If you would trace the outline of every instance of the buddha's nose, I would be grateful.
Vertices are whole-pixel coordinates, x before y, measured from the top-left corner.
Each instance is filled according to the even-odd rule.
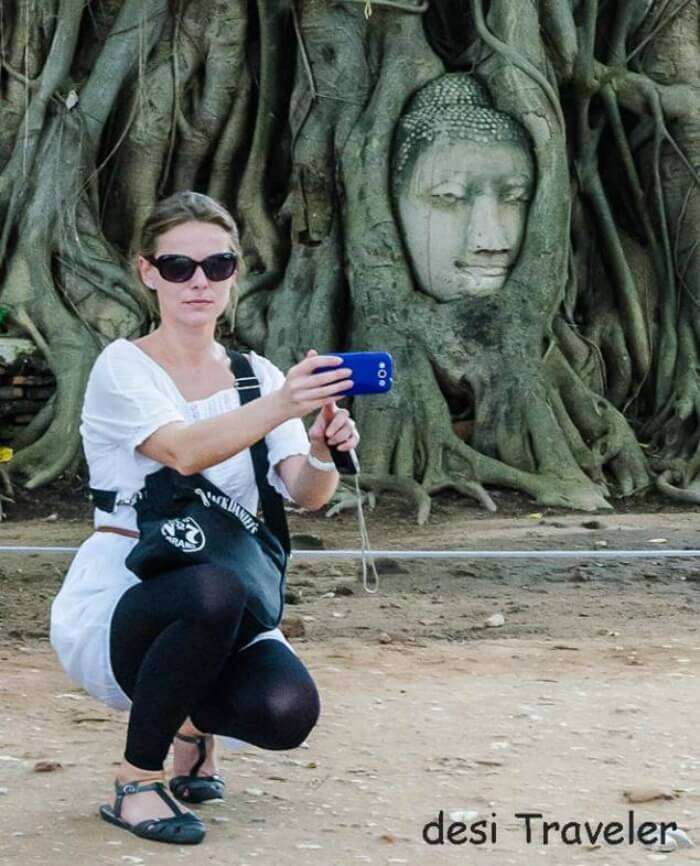
[[[508,224],[502,213],[497,196],[493,195],[481,195],[476,198],[473,204],[464,240],[465,241],[464,252],[467,256],[479,255],[498,256],[506,256],[510,253],[512,246]]]

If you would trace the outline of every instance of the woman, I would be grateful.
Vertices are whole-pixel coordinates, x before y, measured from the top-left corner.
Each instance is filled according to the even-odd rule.
[[[314,369],[343,362],[311,351],[285,375],[269,361],[251,351],[248,355],[262,395],[241,407],[226,349],[214,339],[217,318],[235,306],[240,272],[240,246],[235,222],[224,208],[206,195],[183,191],[157,204],[143,227],[137,268],[143,284],[156,295],[161,323],[153,332],[132,342],[117,338],[96,359],[87,386],[80,429],[93,489],[118,491],[112,512],[95,507],[95,532],[81,547],[51,608],[51,642],[66,672],[96,698],[119,710],[131,707],[124,758],[115,776],[116,801],[99,809],[103,818],[140,836],[177,844],[201,842],[205,826],[195,814],[178,806],[165,787],[164,761],[173,742],[175,776],[169,787],[181,802],[200,802],[222,796],[224,781],[216,772],[214,734],[223,735],[225,745],[236,746],[242,740],[271,750],[298,747],[316,722],[320,711],[318,694],[311,676],[279,629],[261,632],[245,609],[245,592],[231,573],[213,565],[194,565],[142,583],[123,563],[136,541],[136,516],[127,499],[143,485],[145,476],[166,464],[183,474],[201,473],[255,514],[258,498],[249,447],[265,436],[269,462],[268,482],[283,496],[306,508],[317,509],[328,501],[339,482],[328,445],[347,451],[360,441],[353,420],[334,404],[352,384],[346,367],[315,375]],[[301,417],[320,409],[307,435]]]

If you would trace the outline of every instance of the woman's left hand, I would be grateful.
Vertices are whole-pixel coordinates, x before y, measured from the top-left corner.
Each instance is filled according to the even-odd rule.
[[[322,451],[336,445],[340,451],[347,451],[356,447],[360,439],[355,423],[347,409],[337,407],[336,402],[332,401],[322,407],[308,431],[308,435],[313,447],[315,445],[318,451]],[[317,354],[316,350],[309,350],[306,355]]]
[[[322,407],[308,432],[313,447],[315,444],[319,450],[337,445],[340,451],[347,451],[355,447],[358,443],[360,438],[356,426],[347,409],[337,407],[334,402]]]

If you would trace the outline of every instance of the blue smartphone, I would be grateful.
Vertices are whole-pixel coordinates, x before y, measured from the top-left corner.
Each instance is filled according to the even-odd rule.
[[[391,355],[386,352],[351,352],[347,353],[327,353],[342,358],[343,363],[335,367],[320,367],[313,372],[317,373],[337,369],[342,366],[352,370],[351,378],[354,384],[351,388],[337,395],[337,399],[355,395],[385,393],[392,388],[393,364]],[[354,449],[347,451],[339,451],[337,446],[330,446],[331,455],[339,473],[351,475],[359,474],[360,469],[359,462]]]
[[[352,387],[338,395],[338,399],[356,395],[384,393],[388,392],[392,388],[393,364],[391,355],[386,352],[364,352],[332,353],[326,353],[343,359],[343,363],[337,367],[319,367],[314,372],[319,373],[337,369],[342,366],[352,370],[351,378],[353,382]]]

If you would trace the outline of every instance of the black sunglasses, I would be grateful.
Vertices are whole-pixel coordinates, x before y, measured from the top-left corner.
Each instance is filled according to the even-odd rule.
[[[201,261],[196,261],[187,256],[178,254],[162,255],[155,259],[149,257],[147,260],[156,267],[163,279],[170,282],[183,282],[189,280],[194,274],[198,265],[202,267],[207,279],[216,282],[225,280],[233,276],[237,268],[238,258],[237,254],[233,252],[226,252],[211,255]]]

